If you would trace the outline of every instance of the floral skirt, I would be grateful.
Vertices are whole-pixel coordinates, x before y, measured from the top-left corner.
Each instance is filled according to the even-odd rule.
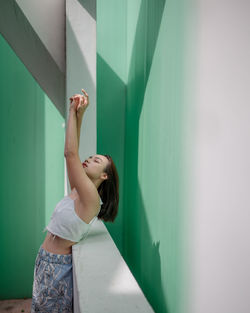
[[[60,312],[73,312],[73,285],[72,262],[72,254],[54,254],[45,250],[40,246],[35,262],[33,286],[32,296],[31,313],[38,312],[45,313],[51,312],[55,313]]]

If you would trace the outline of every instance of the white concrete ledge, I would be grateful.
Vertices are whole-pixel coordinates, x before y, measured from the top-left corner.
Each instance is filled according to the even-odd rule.
[[[102,221],[96,220],[92,225],[87,237],[77,244],[73,246],[72,251],[73,259],[74,303],[74,313],[114,313],[141,312],[145,313],[150,312],[154,312],[144,295],[138,284],[116,246],[105,225]]]

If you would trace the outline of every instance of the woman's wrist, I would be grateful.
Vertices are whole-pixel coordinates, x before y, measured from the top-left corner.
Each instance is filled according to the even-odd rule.
[[[82,116],[80,116],[76,114],[77,124],[77,128],[80,129],[81,128],[82,120]]]
[[[81,110],[81,112],[76,111],[78,112],[76,112],[77,116],[77,120],[82,121],[84,113],[85,113],[85,110]]]
[[[77,120],[82,121],[83,115],[83,113],[79,114],[76,112]]]
[[[72,113],[76,115],[77,112],[76,111],[74,107],[72,106],[70,106],[69,111],[69,113]]]

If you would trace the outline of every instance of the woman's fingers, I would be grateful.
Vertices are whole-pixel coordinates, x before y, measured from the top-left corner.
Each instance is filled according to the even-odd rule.
[[[82,92],[85,94],[86,98],[86,100],[84,97],[84,104],[88,105],[89,101],[88,95],[86,91],[83,89],[82,88]]]
[[[82,91],[86,96],[87,98],[88,96],[87,92],[83,89],[81,89]]]
[[[71,97],[69,98],[71,102],[74,101],[77,103],[77,107],[78,107],[82,104],[88,104],[88,96],[87,92],[83,89],[81,89],[84,94],[86,97],[86,99],[83,95],[79,94],[75,94]]]

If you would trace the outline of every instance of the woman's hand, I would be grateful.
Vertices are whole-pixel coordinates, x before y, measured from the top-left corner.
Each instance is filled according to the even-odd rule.
[[[84,89],[82,89],[83,94],[84,92],[85,98],[83,95],[79,95],[81,96],[81,101],[77,108],[77,118],[82,118],[83,114],[87,108],[89,104],[89,100],[88,95]]]
[[[88,106],[89,104],[89,102],[88,95],[84,89],[82,89],[82,91],[84,94],[85,95],[77,94],[73,95],[75,96],[70,97],[70,101],[71,101],[70,105],[70,109],[72,109],[77,113],[77,117],[80,118],[84,115],[83,114]]]

